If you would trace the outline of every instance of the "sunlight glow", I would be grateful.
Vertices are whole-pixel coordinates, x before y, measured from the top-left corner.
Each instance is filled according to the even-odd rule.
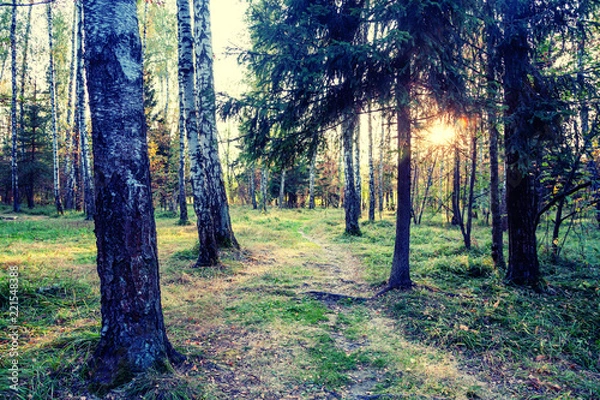
[[[456,135],[456,131],[455,127],[449,124],[442,121],[436,121],[433,125],[426,130],[425,140],[429,142],[432,146],[445,146],[450,144],[454,139]]]

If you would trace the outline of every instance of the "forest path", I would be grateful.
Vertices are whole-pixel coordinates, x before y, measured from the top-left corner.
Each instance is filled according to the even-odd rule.
[[[436,350],[407,341],[395,326],[396,321],[384,314],[380,301],[371,299],[377,290],[365,281],[362,262],[343,244],[332,243],[326,238],[305,233],[299,226],[291,243],[283,235],[278,242],[261,242],[244,252],[241,269],[236,274],[208,281],[202,291],[212,295],[201,304],[212,304],[213,317],[196,325],[190,343],[201,348],[201,355],[189,367],[200,372],[209,399],[346,399],[351,400],[408,398],[403,393],[402,387],[428,386],[449,384],[466,388],[486,385],[460,369],[451,355],[441,354]]]

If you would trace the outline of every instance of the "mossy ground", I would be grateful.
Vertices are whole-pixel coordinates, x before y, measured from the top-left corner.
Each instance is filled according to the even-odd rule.
[[[164,314],[169,337],[176,348],[189,359],[171,374],[148,373],[108,393],[104,399],[222,399],[243,398],[292,399],[363,398],[467,399],[484,398],[597,399],[600,388],[599,232],[590,229],[582,242],[575,236],[568,240],[561,261],[552,263],[542,247],[540,252],[547,289],[543,294],[502,284],[503,273],[494,269],[489,255],[489,227],[476,225],[473,251],[464,250],[458,230],[433,219],[412,229],[411,257],[412,275],[418,286],[410,292],[391,292],[378,299],[370,298],[381,288],[389,273],[394,237],[393,215],[388,214],[374,223],[362,222],[362,237],[344,236],[342,210],[272,210],[265,214],[242,207],[232,207],[232,220],[242,251],[224,251],[220,267],[194,269],[195,225],[179,226],[175,215],[157,217]],[[0,397],[28,399],[95,397],[87,392],[85,364],[98,340],[100,320],[98,279],[95,268],[95,242],[92,223],[84,222],[78,213],[54,218],[51,210],[0,222],[0,303],[2,314],[8,314],[8,271],[11,266],[19,268],[19,393],[12,392],[6,373],[0,382]],[[9,340],[2,334],[0,368],[7,372]],[[8,324],[4,317],[0,331],[7,332]]]

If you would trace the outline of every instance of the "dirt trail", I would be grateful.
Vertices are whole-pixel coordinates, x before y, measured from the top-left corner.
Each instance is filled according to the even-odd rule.
[[[375,390],[386,378],[386,373],[379,367],[362,364],[347,372],[348,380],[344,386],[333,391],[298,378],[307,374],[301,360],[308,344],[296,339],[306,333],[307,337],[317,329],[331,337],[335,348],[349,354],[368,348],[374,343],[381,348],[393,352],[404,346],[411,347],[414,354],[426,353],[430,350],[410,344],[395,331],[393,320],[384,316],[371,298],[376,291],[362,279],[363,268],[360,261],[340,245],[322,242],[299,231],[302,238],[311,244],[317,257],[308,257],[301,252],[293,256],[301,267],[312,271],[314,278],[298,287],[272,286],[271,290],[293,290],[295,298],[313,297],[329,309],[328,321],[318,327],[294,328],[306,330],[290,332],[288,325],[282,324],[267,329],[223,323],[198,329],[197,341],[202,344],[203,356],[194,367],[203,372],[211,398],[226,399],[344,399],[353,400],[406,398],[401,395],[387,395],[375,394]],[[246,290],[245,282],[268,275],[279,267],[277,256],[265,251],[250,254],[242,274],[224,280],[218,289],[219,302],[226,305],[240,297],[239,292]],[[365,317],[367,329],[360,334],[347,336],[336,324],[340,318],[347,318],[360,304],[362,312],[368,313]],[[452,360],[441,368],[442,380],[455,378],[472,384],[483,385],[459,370]],[[437,364],[424,367],[425,374],[437,368]],[[403,372],[393,368],[393,374],[402,376]]]

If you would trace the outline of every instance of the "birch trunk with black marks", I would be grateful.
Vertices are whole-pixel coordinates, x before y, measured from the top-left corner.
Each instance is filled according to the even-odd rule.
[[[32,11],[33,7],[29,6],[27,13],[26,24],[24,37],[23,50],[21,73],[20,80],[21,84],[20,88],[19,107],[19,134],[23,137],[25,128],[24,123],[25,113],[24,109],[26,101],[25,100],[26,93],[25,93],[27,73],[29,69],[28,61],[29,51],[29,42],[31,34],[31,27]],[[25,154],[25,145],[23,141],[21,152]]]
[[[171,369],[170,364],[182,362],[184,357],[175,351],[167,337],[162,312],[156,232],[152,199],[143,99],[143,79],[140,42],[135,0],[88,0],[84,2],[85,12],[87,79],[91,113],[95,176],[98,211],[95,215],[95,230],[98,250],[97,265],[101,288],[102,329],[98,345],[89,363],[92,390],[102,393],[133,378],[137,374],[151,370],[166,372]]]
[[[186,225],[189,221],[187,209],[186,179],[185,172],[186,165],[185,160],[185,149],[186,145],[185,140],[186,133],[185,126],[185,109],[182,95],[183,91],[182,82],[179,82],[179,90],[180,94],[179,99],[179,158],[178,181],[178,189],[179,194],[178,198],[180,215],[179,222],[182,225]]]
[[[354,161],[353,159],[355,189],[358,203],[358,211],[359,219],[362,213],[362,185],[360,163],[360,120],[359,115],[357,110],[356,113],[356,121],[354,131],[353,139],[353,143]]]
[[[261,192],[261,210],[265,213],[267,212],[268,194],[268,170],[265,166],[261,170],[260,190]]]
[[[96,211],[95,208],[95,199],[93,178],[91,168],[91,156],[87,132],[86,113],[86,99],[84,85],[85,85],[84,66],[84,25],[83,27],[84,8],[83,1],[79,1],[76,6],[79,7],[78,16],[77,50],[76,83],[76,121],[80,144],[81,156],[81,164],[83,181],[84,197],[84,208],[86,216],[86,220],[92,220]]]
[[[397,173],[397,201],[396,224],[396,235],[392,266],[388,285],[388,289],[410,289],[413,285],[410,276],[409,252],[410,244],[411,204],[411,131],[410,108],[408,102],[404,99],[410,91],[410,61],[406,59],[400,64],[404,66],[398,73],[396,87],[397,141],[398,158]]]
[[[177,0],[178,14],[178,63],[180,88],[182,89],[181,95],[185,118],[185,125],[190,161],[190,169],[194,207],[197,218],[197,227],[199,239],[199,252],[196,266],[207,266],[216,265],[218,261],[218,248],[214,232],[214,224],[211,212],[209,198],[209,190],[206,177],[207,162],[203,148],[200,142],[199,133],[198,116],[194,86],[193,39],[189,4],[188,0]]]
[[[212,37],[209,4],[209,0],[193,0],[194,13],[196,76],[196,87],[198,92],[197,105],[199,113],[199,133],[201,142],[206,152],[207,162],[206,166],[207,186],[211,195],[211,210],[217,243],[221,247],[229,247],[240,248],[234,235],[231,223],[229,208],[221,164],[219,157],[216,118],[216,103],[214,82]]]
[[[53,188],[54,200],[57,213],[62,214],[64,213],[60,193],[60,169],[58,151],[57,117],[56,103],[55,84],[54,56],[53,53],[54,49],[53,42],[53,31],[52,8],[51,4],[47,4],[47,17],[49,45],[49,86],[51,109],[52,138],[53,160]]]
[[[345,220],[345,232],[350,235],[359,236],[361,233],[359,225],[360,211],[360,200],[357,191],[354,174],[355,170],[353,163],[353,142],[356,130],[358,117],[354,111],[349,111],[345,116],[342,126],[342,140],[344,169],[344,198]]]
[[[13,212],[20,212],[20,201],[18,175],[18,141],[17,118],[17,93],[18,89],[17,84],[17,60],[16,39],[17,17],[17,6],[16,0],[13,0],[11,19],[10,37],[11,51],[11,86],[12,90],[11,107],[11,137],[12,141],[11,156],[11,179],[13,202]]]
[[[72,37],[71,46],[71,61],[68,88],[67,111],[65,140],[66,144],[65,167],[66,184],[65,191],[65,209],[73,211],[76,207],[76,193],[76,173],[77,169],[76,165],[77,151],[75,132],[73,125],[73,111],[74,107],[73,102],[73,92],[75,77],[76,58],[77,56],[76,50],[77,26],[77,17],[78,7],[73,7]]]

